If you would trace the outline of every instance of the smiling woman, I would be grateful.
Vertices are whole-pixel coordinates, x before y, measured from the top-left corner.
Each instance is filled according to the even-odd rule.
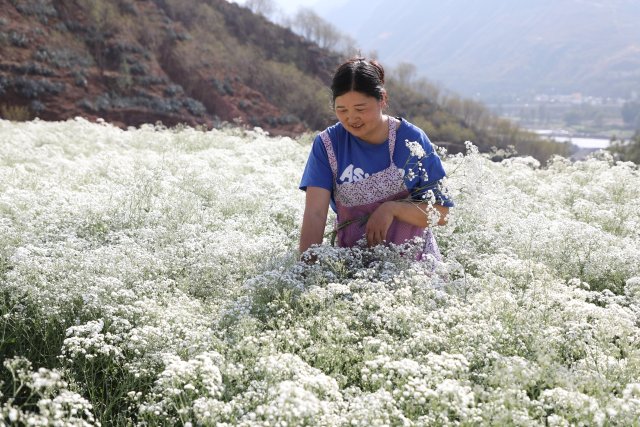
[[[333,104],[338,123],[326,129],[316,137],[299,187],[307,193],[299,249],[303,254],[313,245],[322,244],[329,205],[337,214],[335,233],[340,247],[351,247],[361,243],[372,246],[384,243],[402,244],[415,238],[422,238],[425,244],[418,253],[419,258],[434,257],[439,260],[440,255],[430,227],[444,224],[452,203],[442,191],[441,184],[445,171],[428,138],[424,132],[404,119],[391,117],[385,114],[388,96],[384,86],[384,70],[379,63],[361,58],[353,58],[340,66],[335,73],[331,87]]]

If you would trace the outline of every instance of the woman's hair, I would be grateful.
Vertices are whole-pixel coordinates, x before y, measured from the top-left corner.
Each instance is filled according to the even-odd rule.
[[[334,75],[331,87],[332,93],[332,105],[335,105],[335,99],[340,96],[350,91],[356,91],[374,97],[380,101],[384,99],[384,70],[382,66],[374,60],[367,60],[361,57],[356,57],[350,59],[338,67]]]

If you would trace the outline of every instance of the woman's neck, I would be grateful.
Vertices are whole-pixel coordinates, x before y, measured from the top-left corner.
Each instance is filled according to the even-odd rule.
[[[386,115],[382,115],[381,121],[373,133],[365,139],[362,139],[363,141],[368,143],[377,145],[382,144],[388,139],[389,135],[389,123],[390,117]]]

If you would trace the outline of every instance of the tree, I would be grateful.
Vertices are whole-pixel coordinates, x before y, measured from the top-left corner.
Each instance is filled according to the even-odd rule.
[[[410,86],[416,74],[417,69],[414,64],[405,62],[400,62],[395,68],[395,74],[400,84],[406,86]]]
[[[292,24],[292,28],[306,39],[315,41],[315,34],[318,20],[323,19],[311,9],[302,7],[298,9],[298,10],[294,16]]]
[[[640,165],[640,131],[636,131],[635,135],[633,137],[630,141],[614,140],[608,148],[608,152],[609,151],[619,156],[621,160],[626,161],[630,161]]]
[[[640,130],[640,102],[626,102],[622,108],[622,113],[623,121],[628,125]]]
[[[336,46],[340,40],[341,36],[337,29],[333,25],[328,22],[324,21],[317,22],[316,36],[316,40],[319,45],[324,48],[333,50]]]
[[[244,6],[248,8],[253,12],[268,18],[276,12],[277,8],[273,0],[245,0]]]
[[[348,57],[352,57],[358,55],[360,51],[356,39],[346,34],[342,34],[339,43],[339,50],[344,53]]]
[[[87,11],[89,15],[91,23],[87,36],[87,41],[92,50],[93,57],[102,76],[108,65],[106,52],[107,40],[117,32],[120,15],[115,6],[108,2],[97,0],[99,1],[86,2]]]
[[[305,38],[316,43],[321,47],[330,50],[334,50],[341,43],[348,49],[352,48],[355,44],[352,38],[341,33],[338,29],[311,9],[302,7],[298,9],[291,23],[291,28]]]

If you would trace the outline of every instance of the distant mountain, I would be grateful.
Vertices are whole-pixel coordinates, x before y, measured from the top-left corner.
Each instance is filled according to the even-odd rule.
[[[626,97],[633,91],[640,91],[640,0],[399,0],[392,2],[373,0],[334,1],[325,5],[318,3],[317,12],[344,32],[356,38],[365,52],[375,50],[389,66],[405,61],[415,64],[420,74],[466,96],[480,94],[481,98],[509,94],[582,92],[589,95]]]

